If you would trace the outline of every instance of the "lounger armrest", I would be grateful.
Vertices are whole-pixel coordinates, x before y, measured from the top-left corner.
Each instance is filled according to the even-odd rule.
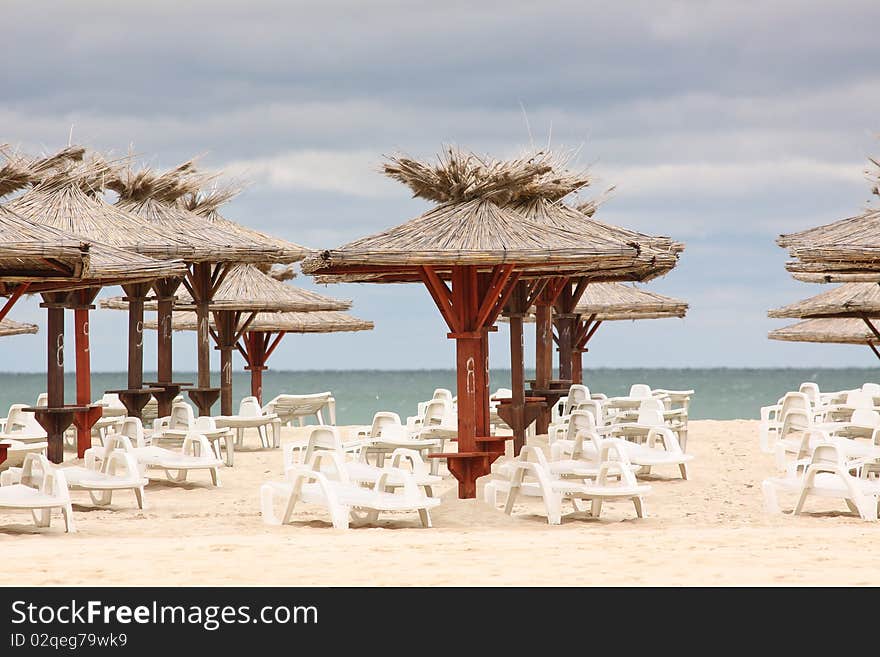
[[[412,470],[413,474],[422,475],[428,474],[428,466],[424,461],[419,451],[407,448],[397,448],[392,451],[391,458],[391,467],[401,469],[400,465],[403,460],[409,460],[412,466]]]
[[[195,456],[206,458],[211,455],[216,456],[210,443],[204,435],[193,433],[188,433],[185,438],[182,447],[182,452],[184,455]],[[198,446],[198,453],[196,453],[196,446]]]
[[[608,398],[606,394],[602,393],[594,393],[590,395],[590,399],[592,400],[601,401],[606,401]]]
[[[84,454],[85,467],[89,470],[94,471],[100,471],[102,462],[104,455],[104,449],[92,447],[86,450]]]
[[[682,451],[679,443],[675,436],[674,432],[668,428],[662,428],[656,427],[649,430],[647,437],[646,443],[649,448],[653,448],[658,440],[661,442],[664,450],[671,453],[681,453]]]

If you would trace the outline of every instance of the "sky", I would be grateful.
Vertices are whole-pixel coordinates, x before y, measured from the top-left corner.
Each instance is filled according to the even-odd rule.
[[[731,367],[872,366],[874,357],[865,347],[769,342],[765,333],[786,322],[766,318],[766,310],[822,291],[823,287],[796,282],[783,270],[787,254],[773,243],[777,235],[858,214],[870,201],[866,157],[880,154],[880,42],[876,37],[880,3],[868,1],[810,2],[508,2],[329,1],[49,2],[3,0],[4,38],[0,43],[0,140],[31,152],[51,152],[69,141],[122,155],[131,148],[148,166],[169,167],[200,153],[203,167],[222,170],[248,187],[223,210],[229,218],[313,248],[330,248],[412,218],[431,207],[377,172],[384,156],[399,153],[430,159],[450,143],[502,158],[534,145],[577,151],[577,163],[594,171],[596,192],[616,186],[599,215],[604,221],[682,240],[688,244],[677,269],[647,287],[691,302],[687,319],[605,323],[593,341],[584,366],[631,367]],[[452,368],[454,348],[426,291],[418,285],[333,285],[322,292],[355,300],[352,314],[376,321],[373,333],[287,337],[270,362],[273,369]],[[93,370],[125,369],[125,314],[99,310],[91,321]],[[41,371],[46,357],[39,336],[22,336],[0,342],[0,370]],[[175,343],[175,364],[182,370],[195,368],[194,339],[182,334]],[[44,313],[33,298],[17,306],[12,318],[44,324]],[[506,326],[491,341],[493,366],[508,365]],[[155,340],[146,340],[146,367],[155,362]],[[295,284],[317,287],[302,274]]]

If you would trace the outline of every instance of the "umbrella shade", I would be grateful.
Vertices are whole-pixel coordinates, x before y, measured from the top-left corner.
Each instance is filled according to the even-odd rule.
[[[281,282],[261,272],[255,266],[243,264],[232,266],[215,293],[209,307],[212,311],[224,310],[249,312],[260,311],[274,312],[285,311],[298,312],[348,310],[351,306],[351,301],[336,299]],[[181,289],[174,307],[180,310],[193,310],[195,306],[191,294]],[[127,302],[118,297],[100,301],[103,308],[113,309],[127,309]],[[155,302],[148,302],[144,308],[154,311],[157,307]]]
[[[258,313],[246,330],[250,332],[324,333],[361,331],[374,329],[373,322],[357,318],[342,312],[328,311],[310,312]],[[173,329],[179,331],[196,331],[198,327],[196,315],[191,312],[175,312],[172,321]],[[146,321],[145,328],[157,330],[157,321]],[[210,325],[214,328],[213,318]]]
[[[862,319],[850,318],[837,318],[833,319],[809,319],[768,332],[769,339],[782,341],[868,345],[880,343],[880,339]]]
[[[814,296],[768,312],[769,317],[780,318],[844,317],[880,317],[880,285],[873,283],[848,283],[836,287]]]
[[[38,326],[33,324],[23,323],[8,319],[3,319],[0,323],[0,336],[10,336],[28,334],[36,334],[38,331]]]

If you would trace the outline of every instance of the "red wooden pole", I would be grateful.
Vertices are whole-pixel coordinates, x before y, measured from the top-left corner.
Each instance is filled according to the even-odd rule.
[[[74,309],[75,331],[76,368],[76,402],[78,406],[88,406],[91,401],[89,322],[89,308],[79,306]],[[77,425],[77,450],[78,458],[84,458],[85,450],[91,447],[91,427],[86,427],[84,422]]]

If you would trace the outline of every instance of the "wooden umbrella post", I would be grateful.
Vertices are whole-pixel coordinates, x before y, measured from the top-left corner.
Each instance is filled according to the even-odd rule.
[[[182,387],[191,384],[186,382],[173,382],[173,331],[172,318],[175,295],[181,284],[181,279],[174,277],[155,280],[153,284],[153,289],[156,295],[158,328],[157,335],[157,381],[148,383],[151,387],[161,388],[160,392],[154,393],[158,407],[158,415],[162,417],[170,415],[172,401],[179,394]]]
[[[198,369],[197,386],[188,390],[188,394],[199,410],[199,416],[210,416],[212,407],[221,393],[219,389],[211,387],[210,364],[210,303],[213,297],[213,292],[220,283],[227,270],[219,265],[212,271],[210,263],[195,263],[190,269],[187,279],[184,283],[195,301],[195,311],[198,324],[197,335],[197,347]]]
[[[489,422],[488,333],[516,285],[519,275],[513,271],[513,265],[495,265],[489,275],[480,277],[475,266],[456,266],[452,268],[452,290],[448,287],[431,266],[420,267],[422,278],[450,329],[449,338],[456,340],[457,386],[458,403],[458,453],[434,454],[432,458],[446,458],[449,470],[458,481],[460,498],[476,498],[476,480],[490,472],[491,463],[504,452],[504,438],[489,436]]]
[[[236,345],[239,351],[245,359],[247,364],[245,368],[251,372],[251,395],[257,398],[261,406],[263,402],[263,371],[268,369],[266,362],[285,335],[287,331],[280,331],[276,333],[269,331],[246,331],[241,339]]]
[[[143,410],[153,394],[162,390],[155,388],[146,388],[143,384],[143,346],[144,304],[151,287],[151,283],[142,282],[122,285],[125,295],[125,299],[128,303],[129,320],[128,325],[128,387],[124,389],[108,391],[117,393],[121,401],[125,406],[129,416],[140,418]]]
[[[91,381],[90,358],[89,323],[89,311],[94,308],[93,302],[100,288],[89,288],[75,292],[70,296],[76,301],[72,306],[74,310],[75,342],[76,360],[76,405],[89,407],[87,411],[77,412],[74,416],[73,422],[77,430],[77,450],[78,458],[84,458],[86,450],[91,447],[91,429],[102,415],[101,406],[91,406]]]
[[[47,458],[54,463],[61,463],[63,459],[63,435],[72,422],[76,412],[87,410],[86,407],[72,406],[65,406],[64,401],[64,309],[69,301],[67,291],[54,293],[43,293],[43,302],[40,307],[47,308],[47,405],[43,407],[32,407],[24,409],[34,413],[35,418],[47,433]]]

